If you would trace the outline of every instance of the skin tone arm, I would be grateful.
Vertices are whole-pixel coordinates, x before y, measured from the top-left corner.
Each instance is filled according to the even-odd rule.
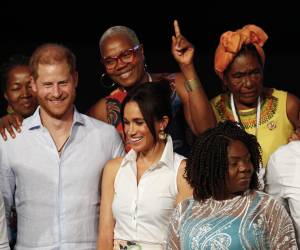
[[[90,116],[107,123],[107,117],[106,102],[105,98],[102,98],[95,104],[91,107],[87,113]]]
[[[202,87],[193,63],[194,51],[194,47],[185,37],[181,35],[180,29],[177,21],[175,19],[174,24],[175,36],[172,36],[172,53],[175,59],[178,63],[182,73],[177,75],[175,81],[176,89],[183,103],[184,107],[185,117],[190,127],[195,135],[199,135],[208,128],[216,126],[216,120],[208,99]],[[189,92],[185,88],[184,84],[186,80],[197,80],[200,85]]]
[[[180,203],[180,202],[189,197],[193,195],[193,191],[191,187],[188,183],[184,177],[185,170],[186,164],[186,160],[183,160],[180,165],[178,171],[177,177],[177,181],[178,193],[176,199],[176,204]]]
[[[15,128],[17,132],[21,133],[21,127],[23,119],[24,118],[20,115],[16,113],[11,113],[13,114],[8,114],[4,116],[0,119],[0,133],[4,140],[7,140],[7,136],[6,131],[7,129],[8,134],[13,138],[17,137],[16,136],[14,131],[13,128]]]
[[[116,175],[121,164],[122,159],[121,157],[112,160],[107,163],[104,169],[102,178],[101,191],[100,213],[99,222],[99,230],[97,246],[97,250],[106,250],[113,249],[114,230],[115,222],[112,212],[112,205],[114,194],[114,183]]]
[[[288,92],[286,108],[287,108],[287,114],[288,118],[293,125],[295,129],[295,131],[289,139],[290,141],[295,140],[299,140],[300,138],[300,121],[299,117],[300,109],[300,100],[295,96],[289,93]]]

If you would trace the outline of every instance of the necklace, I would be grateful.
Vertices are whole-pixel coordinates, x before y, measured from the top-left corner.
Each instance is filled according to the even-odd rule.
[[[69,135],[59,149],[57,149],[58,153],[60,154],[62,150],[67,142],[70,136]]]
[[[239,126],[242,127],[243,127],[243,125],[240,119],[237,110],[236,112],[235,104],[232,92],[230,95],[230,104],[235,121],[238,122]],[[260,124],[260,120],[261,106],[261,100],[259,95],[258,97],[256,111],[256,127],[255,136],[257,136],[258,132],[258,128]]]

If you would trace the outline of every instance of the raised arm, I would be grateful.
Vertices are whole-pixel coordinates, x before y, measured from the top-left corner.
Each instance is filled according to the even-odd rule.
[[[174,28],[175,34],[172,38],[172,53],[175,59],[178,63],[182,73],[177,75],[175,81],[176,89],[182,101],[184,108],[185,117],[188,123],[194,134],[199,135],[208,128],[215,126],[216,120],[208,99],[205,93],[198,76],[194,66],[193,60],[194,54],[194,48],[192,44],[181,34],[178,22],[175,19],[174,24]]]
[[[112,250],[113,248],[115,220],[113,217],[112,208],[112,204],[114,196],[114,183],[115,177],[120,166],[122,158],[117,158],[110,161],[105,166],[102,178],[101,191],[100,213],[99,222],[99,231],[97,249],[100,250]]]

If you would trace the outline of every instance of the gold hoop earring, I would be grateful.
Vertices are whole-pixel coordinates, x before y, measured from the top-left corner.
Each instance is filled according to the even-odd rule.
[[[167,135],[163,129],[159,131],[158,137],[160,141],[166,141]]]

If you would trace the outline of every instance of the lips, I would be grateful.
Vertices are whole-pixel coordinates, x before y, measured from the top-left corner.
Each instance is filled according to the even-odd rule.
[[[249,92],[247,93],[242,93],[241,96],[246,98],[250,98],[258,96],[257,95],[257,93],[255,92]]]
[[[30,101],[25,101],[27,102],[22,102],[21,105],[26,108],[29,108],[33,106],[34,104],[34,102]]]
[[[144,137],[139,137],[135,138],[128,138],[127,143],[130,144],[136,144],[140,142],[143,138]]]
[[[130,71],[127,71],[118,75],[120,77],[118,78],[125,79],[126,79],[131,75],[132,71],[133,70],[128,70]]]

